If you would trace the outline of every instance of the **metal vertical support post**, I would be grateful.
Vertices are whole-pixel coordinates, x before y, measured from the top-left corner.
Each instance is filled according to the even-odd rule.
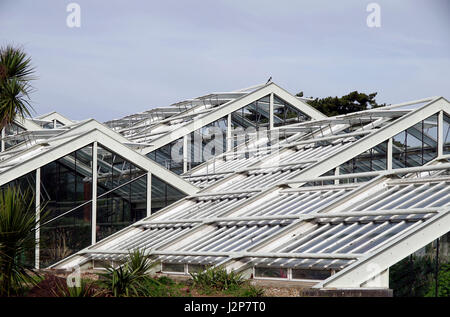
[[[184,135],[183,138],[183,173],[186,173],[188,170],[188,135]]]
[[[5,151],[5,143],[4,139],[6,134],[5,132],[5,128],[4,127],[1,131],[1,152]]]
[[[92,158],[92,204],[91,231],[91,243],[94,244],[96,243],[97,211],[97,174],[98,170],[97,165],[98,145],[97,141],[93,143]]]
[[[152,186],[152,175],[148,170],[147,175],[147,217],[151,215],[151,206],[152,190],[151,192]]]
[[[392,158],[393,152],[393,139],[391,138],[390,137],[388,141],[387,152],[387,170],[392,170],[393,166],[393,156]]]
[[[439,269],[439,238],[437,238],[436,243],[436,256],[435,273],[435,297],[438,297],[439,293],[439,285],[438,281]]]
[[[40,180],[41,172],[40,168],[36,168],[35,187],[35,216],[36,220],[35,229],[35,268],[39,270],[40,254],[40,227],[39,229],[40,223],[40,208],[41,210],[40,201],[40,190],[41,184]]]
[[[443,111],[440,111],[438,115],[438,146],[437,153],[438,157],[441,157],[443,155],[444,139],[444,128]]]
[[[227,135],[226,133],[227,141],[227,146],[226,151],[230,151],[232,148],[232,126],[231,122],[232,120],[232,116],[230,112],[227,117]]]
[[[340,168],[339,166],[335,168],[335,176],[339,176],[340,174]],[[334,183],[336,184],[334,185],[339,185],[339,179],[335,179]]]
[[[272,92],[270,95],[269,112],[269,128],[271,131],[274,127],[274,95]]]

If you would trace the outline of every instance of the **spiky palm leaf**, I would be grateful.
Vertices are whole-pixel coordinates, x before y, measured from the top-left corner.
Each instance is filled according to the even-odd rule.
[[[29,95],[32,91],[31,81],[35,79],[33,75],[35,70],[31,65],[31,60],[21,48],[17,48],[10,46],[0,48],[0,129],[13,122],[16,116],[31,116],[30,111],[33,109],[30,103],[30,99]]]
[[[23,194],[19,189],[9,186],[0,190],[0,296],[9,296],[13,294],[14,290],[21,289],[25,283],[32,281],[29,271],[28,265],[24,263],[21,257],[29,251],[33,251],[35,246],[35,240],[34,231],[36,223],[36,217],[34,207],[34,199],[27,193]]]
[[[122,296],[139,296],[142,288],[142,282],[145,280],[150,269],[158,264],[151,261],[145,253],[145,249],[141,250],[137,249],[129,252],[127,261],[123,264],[117,267],[110,265],[106,266],[107,273],[100,274],[103,278],[103,283],[106,288],[110,290],[115,297]]]

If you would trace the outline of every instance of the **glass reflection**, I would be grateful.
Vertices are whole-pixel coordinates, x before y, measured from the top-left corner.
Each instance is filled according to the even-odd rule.
[[[147,175],[145,174],[128,183],[123,184],[115,190],[100,195],[97,199],[97,219],[96,236],[98,241],[118,231],[143,218],[146,216],[147,182]]]
[[[47,224],[42,225],[40,231],[40,260],[41,266],[48,266],[67,256],[76,252],[90,244],[91,240],[91,207],[89,202],[92,197],[92,144],[41,167],[41,202],[44,211],[49,213]]]
[[[438,144],[437,139],[437,133],[438,115],[436,114],[426,119],[403,131],[393,137],[393,168],[399,168],[421,166],[437,157],[437,148]]]
[[[153,175],[152,176],[152,193],[151,212],[152,214],[165,207],[181,199],[186,196],[186,195],[181,192],[175,188]]]

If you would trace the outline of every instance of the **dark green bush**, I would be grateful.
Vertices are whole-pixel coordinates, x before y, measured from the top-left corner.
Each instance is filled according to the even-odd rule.
[[[435,259],[428,255],[429,256],[413,256],[406,258],[394,265],[390,269],[390,279],[389,284],[391,289],[393,289],[395,297],[422,297],[427,296],[431,297],[435,296],[435,272],[436,264]],[[439,296],[450,296],[450,263],[441,263],[438,274]]]
[[[95,297],[101,293],[96,290],[95,283],[91,281],[87,281],[82,279],[79,287],[68,287],[66,283],[58,283],[55,290],[53,292],[56,297]]]
[[[138,292],[139,296],[150,297],[163,297],[186,296],[186,293],[183,293],[181,289],[185,286],[184,285],[178,284],[169,278],[164,276],[157,278],[153,278],[147,277],[141,281],[138,288]]]
[[[22,295],[26,290],[26,285],[33,284],[35,280],[32,266],[24,260],[24,255],[35,252],[35,237],[34,232],[36,221],[36,216],[33,202],[35,197],[28,191],[22,193],[19,187],[13,187],[7,186],[0,189],[0,296]],[[44,219],[46,215],[42,214],[40,219]]]
[[[244,280],[241,274],[234,272],[229,273],[223,268],[217,267],[213,267],[201,272],[191,274],[193,280],[194,286],[206,289],[211,288],[218,290],[226,290],[232,287],[239,286],[243,284]]]
[[[450,295],[450,263],[442,263],[444,264],[440,264],[440,267],[438,275],[438,297],[449,297]],[[428,291],[425,295],[427,297],[434,297],[436,294],[436,289],[435,291],[436,286],[434,280],[433,281],[430,285]]]
[[[413,256],[405,259],[392,266],[390,269],[390,280],[389,284],[394,293],[394,297],[423,297],[427,292],[433,277],[434,267],[433,261],[428,257],[419,257]]]
[[[100,275],[103,279],[101,283],[105,287],[115,296],[141,296],[142,284],[146,283],[148,279],[147,273],[154,264],[148,258],[145,254],[145,250],[136,250],[129,253],[127,262],[116,268],[112,266],[106,267],[107,273]]]

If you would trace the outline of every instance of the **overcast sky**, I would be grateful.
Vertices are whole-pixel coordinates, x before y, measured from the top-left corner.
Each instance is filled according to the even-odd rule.
[[[265,82],[272,75],[273,81],[293,93],[304,91],[306,96],[320,97],[342,95],[354,90],[365,92],[378,92],[377,102],[394,103],[431,96],[441,95],[450,99],[450,0],[396,0],[376,1],[381,7],[381,28],[368,28],[366,21],[367,17],[366,6],[373,1],[321,1],[243,0],[229,1],[209,0],[202,1],[184,0],[144,1],[42,0],[38,1],[0,0],[0,45],[12,43],[22,46],[31,56],[39,78],[34,84],[37,91],[32,95],[36,114],[57,111],[73,119],[93,118],[103,121],[213,92],[229,91]],[[81,6],[81,28],[68,28],[66,6],[73,1]]]

